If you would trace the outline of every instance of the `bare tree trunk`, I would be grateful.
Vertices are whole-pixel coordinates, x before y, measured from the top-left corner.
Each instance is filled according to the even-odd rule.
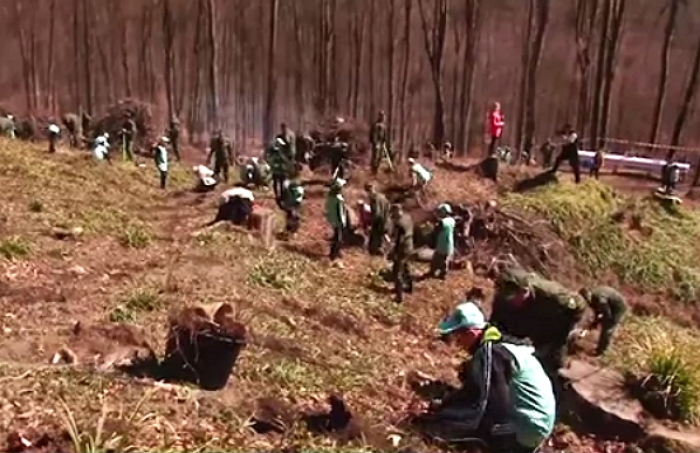
[[[329,101],[331,109],[336,113],[339,107],[339,92],[340,84],[338,72],[339,64],[338,60],[336,27],[337,17],[337,0],[330,0],[330,7],[327,18],[328,24],[327,30],[329,34],[327,44],[329,51],[329,60],[331,64],[328,70],[330,93],[330,97]]]
[[[164,56],[165,82],[168,113],[169,119],[174,115],[173,76],[173,66],[174,62],[173,49],[174,33],[173,20],[170,0],[163,0],[163,12],[162,23],[164,42]]]
[[[540,60],[549,18],[549,0],[536,0],[536,30],[527,69],[527,91],[525,113],[525,119],[524,142],[532,144],[534,139],[536,114],[537,71]]]
[[[523,50],[521,64],[521,68],[518,98],[518,109],[516,121],[515,140],[515,146],[517,150],[522,150],[524,128],[526,116],[526,106],[528,97],[527,90],[529,86],[528,81],[528,69],[531,63],[532,32],[535,18],[536,0],[528,0],[527,19],[525,37],[523,40]]]
[[[80,35],[79,3],[79,0],[73,0],[73,34],[74,70],[74,74],[72,78],[72,82],[74,92],[73,93],[77,110],[83,111],[83,105],[80,87],[81,81],[81,70],[80,66],[81,58]]]
[[[39,72],[37,68],[37,52],[38,54],[37,45],[37,34],[36,30],[37,14],[38,8],[32,8],[31,14],[30,37],[30,70],[32,93],[32,104],[34,109],[39,108],[39,101],[41,97],[39,78]]]
[[[55,12],[56,0],[51,0],[49,11],[50,20],[49,29],[49,38],[48,61],[46,78],[46,82],[48,86],[48,90],[46,104],[46,108],[55,114],[57,110],[56,89],[56,78],[54,73],[55,69],[55,34],[56,14]]]
[[[26,102],[26,108],[32,111],[34,107],[33,105],[30,62],[28,57],[29,51],[28,53],[26,38],[24,30],[22,18],[23,14],[21,0],[16,0],[14,7],[14,20],[21,57],[22,65],[23,85],[24,83]]]
[[[270,17],[268,33],[269,38],[268,49],[267,87],[266,100],[265,116],[263,120],[263,139],[268,140],[273,135],[274,127],[274,110],[276,95],[275,64],[274,66],[277,43],[277,22],[279,6],[279,0],[270,0]]]
[[[376,27],[376,7],[375,0],[370,0],[370,22],[369,45],[369,82],[368,80],[369,97],[370,115],[375,115],[376,106],[375,93],[375,67],[374,63],[375,55],[375,39],[374,39]]]
[[[305,71],[305,62],[302,30],[299,18],[298,2],[290,2],[290,6],[292,9],[294,24],[294,31],[296,54],[295,90],[296,98],[296,109],[299,114],[302,115],[302,120],[305,120],[303,113],[305,110],[305,85],[304,81]]]
[[[671,55],[671,49],[675,32],[677,18],[680,7],[680,0],[670,0],[670,8],[668,18],[665,29],[663,45],[661,54],[660,71],[660,76],[657,88],[656,100],[652,117],[652,126],[649,138],[649,143],[656,144],[660,131],[664,100],[666,95],[669,66]]]
[[[590,116],[590,125],[591,129],[590,136],[590,145],[593,150],[599,149],[601,145],[600,139],[601,113],[602,93],[603,93],[605,57],[607,48],[606,42],[609,38],[610,19],[612,11],[612,0],[604,0],[603,7],[603,19],[601,25],[601,29],[599,47],[598,51],[596,73],[593,92],[592,112]]]
[[[598,11],[598,0],[577,0],[576,13],[576,33],[577,51],[576,55],[577,67],[579,71],[579,85],[578,102],[576,120],[577,127],[579,131],[585,131],[588,125],[588,116],[590,109],[589,82],[591,63],[591,53],[592,35]]]
[[[91,36],[89,24],[89,19],[90,15],[89,10],[89,0],[83,0],[83,36],[84,58],[85,82],[86,104],[88,112],[93,113],[94,109],[93,88],[92,90],[93,80],[92,68],[90,64],[92,58],[91,45]]]
[[[481,21],[481,0],[469,0],[465,13],[465,20],[467,29],[466,38],[467,41],[464,56],[464,67],[460,105],[461,131],[459,143],[459,147],[468,153],[471,143],[471,130],[473,106],[473,98],[475,74],[475,69],[477,57],[477,50],[480,37]]]
[[[127,21],[122,18],[123,23],[121,29],[122,38],[121,51],[121,64],[123,73],[125,94],[128,98],[132,96],[131,74],[129,62],[128,43],[128,28]]]
[[[696,45],[695,53],[689,78],[686,85],[682,101],[681,106],[676,117],[672,134],[671,146],[680,146],[680,139],[687,121],[691,107],[695,100],[697,92],[698,84],[700,80],[700,38]],[[696,181],[694,185],[698,185]]]
[[[458,82],[461,67],[462,57],[462,37],[463,33],[455,19],[455,23],[453,25],[453,35],[455,47],[455,58],[453,64],[453,71],[451,84],[453,88],[451,96],[450,131],[450,140],[454,143],[457,139],[460,120],[457,113],[458,105],[458,100],[460,97],[460,85]]]
[[[395,89],[394,78],[394,69],[395,49],[394,42],[396,15],[396,0],[389,0],[387,44],[388,62],[387,87],[388,85],[388,116],[389,120],[388,135],[388,143],[392,143],[394,132],[394,128],[392,127],[396,122],[394,116]]]
[[[409,74],[409,69],[411,57],[411,51],[412,27],[411,25],[413,0],[405,0],[404,13],[405,18],[404,27],[403,67],[402,68],[400,100],[399,98],[400,108],[401,145],[401,148],[405,150],[407,147],[407,135],[406,133],[408,129],[406,124],[407,118],[407,97]]]
[[[208,0],[208,37],[210,53],[210,61],[208,79],[210,94],[210,106],[209,119],[216,128],[222,127],[219,116],[219,99],[218,76],[218,48],[217,33],[215,5],[214,0]]]
[[[605,74],[603,92],[600,134],[603,138],[607,137],[610,120],[610,114],[611,96],[617,65],[617,57],[622,37],[622,28],[626,4],[626,0],[613,0],[613,8],[610,27],[610,38],[607,43],[606,59],[605,64]]]

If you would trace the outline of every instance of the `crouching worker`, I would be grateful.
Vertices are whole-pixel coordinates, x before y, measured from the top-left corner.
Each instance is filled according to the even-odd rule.
[[[243,187],[234,187],[223,192],[221,195],[220,203],[216,218],[209,224],[211,225],[220,221],[229,221],[236,225],[243,225],[247,223],[249,218],[253,211],[254,196],[251,191]]]
[[[419,163],[413,158],[409,158],[408,163],[410,166],[409,170],[412,178],[412,188],[422,193],[432,178],[432,173]]]
[[[243,184],[247,186],[252,186],[257,188],[267,186],[269,182],[270,170],[268,165],[257,157],[251,157],[241,166],[240,175],[240,179]]]
[[[196,184],[195,191],[200,192],[208,192],[213,190],[217,186],[218,182],[216,178],[214,178],[214,171],[207,167],[203,165],[198,165],[193,167],[193,172],[195,176],[196,180]]]
[[[628,309],[627,304],[624,298],[618,291],[613,288],[602,286],[591,290],[584,288],[580,290],[580,294],[588,303],[594,312],[594,318],[589,328],[595,328],[600,326],[601,330],[596,351],[596,355],[601,355],[605,353],[609,346],[614,332],[624,316]]]
[[[417,421],[427,435],[435,440],[457,445],[481,441],[492,453],[534,453],[552,433],[555,421],[555,400],[552,384],[537,358],[532,347],[507,338],[496,328],[487,323],[483,314],[476,304],[467,302],[459,305],[452,314],[440,323],[438,329],[443,338],[468,352],[471,358],[462,365],[459,375],[461,388],[449,394],[425,415],[419,417]]]
[[[304,188],[299,182],[287,180],[283,184],[283,190],[280,205],[281,209],[285,212],[286,218],[286,232],[289,236],[295,234],[299,229],[301,221],[301,208],[304,196]]]

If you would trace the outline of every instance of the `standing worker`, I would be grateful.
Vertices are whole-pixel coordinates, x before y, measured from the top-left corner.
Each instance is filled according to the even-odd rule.
[[[364,187],[369,197],[369,203],[371,216],[370,225],[370,229],[368,245],[368,250],[371,255],[380,255],[382,252],[382,247],[386,230],[387,223],[387,219],[389,212],[389,203],[387,199],[384,195],[377,191],[375,183],[369,183]]]
[[[390,207],[390,212],[392,223],[392,230],[394,234],[393,241],[393,248],[389,255],[389,259],[393,261],[392,272],[392,276],[394,280],[395,299],[397,303],[402,303],[404,291],[409,294],[413,292],[413,280],[409,264],[409,261],[413,253],[413,223],[409,214],[404,212],[401,204],[395,204]]]
[[[210,151],[206,162],[210,162],[213,157],[213,170],[216,177],[221,181],[228,182],[228,172],[230,165],[231,156],[229,154],[227,145],[221,129],[217,129],[212,138],[210,144]]]
[[[168,152],[166,146],[169,141],[167,137],[161,137],[156,145],[154,149],[154,157],[156,166],[159,173],[160,184],[160,188],[164,190],[166,188],[168,173]]]
[[[500,143],[505,125],[504,119],[505,120],[504,116],[501,111],[501,104],[498,102],[494,102],[491,109],[488,114],[487,119],[487,133],[490,139],[488,150],[488,156],[492,156],[495,154],[497,147]]]
[[[92,120],[91,115],[85,112],[81,112],[81,126],[83,139],[86,143],[90,143],[92,138]]]
[[[4,117],[0,116],[0,133],[10,139],[16,139],[15,128],[14,116],[8,114],[8,115]]]
[[[595,316],[590,328],[594,328],[600,326],[601,330],[596,351],[596,355],[600,356],[606,352],[610,344],[614,332],[629,308],[624,298],[618,291],[613,288],[605,286],[601,286],[590,290],[584,287],[580,292],[581,296],[586,300],[594,312]]]
[[[546,169],[550,167],[552,163],[552,159],[555,149],[555,147],[550,137],[540,146],[540,152],[542,159],[542,167]]]
[[[52,122],[48,127],[49,139],[49,153],[56,153],[56,147],[58,140],[60,136],[60,127]]]
[[[301,208],[304,196],[304,188],[298,181],[292,180],[286,180],[284,183],[284,188],[280,205],[286,216],[286,223],[285,230],[288,235],[294,235],[299,229],[301,221]]]
[[[288,169],[292,163],[286,157],[283,151],[285,144],[284,140],[278,136],[268,147],[265,154],[265,161],[269,164],[272,176],[273,192],[276,200],[280,200],[282,195],[284,181],[288,178],[289,174]]]
[[[332,183],[331,187],[326,199],[325,206],[325,216],[333,231],[333,235],[329,255],[331,261],[334,262],[342,257],[343,232],[348,224],[348,219],[345,201],[342,194],[342,190],[347,181],[337,177]]]
[[[295,162],[296,156],[296,136],[293,130],[288,127],[286,123],[282,123],[280,127],[280,132],[277,137],[277,138],[281,139],[284,143],[281,150],[288,162],[291,163]]]
[[[387,145],[387,126],[385,122],[385,114],[383,110],[378,113],[378,118],[371,126],[369,135],[369,139],[371,146],[371,170],[373,175],[376,175],[381,161],[388,154]]]
[[[180,137],[180,122],[177,116],[173,114],[171,118],[167,134],[171,144],[173,153],[177,161],[180,161],[179,139]]]
[[[456,222],[452,215],[452,209],[449,204],[445,203],[438,206],[438,211],[439,221],[437,227],[437,242],[431,263],[428,275],[434,277],[444,280],[448,272],[449,264],[453,257],[455,248],[454,241],[454,237]]]
[[[127,112],[127,117],[122,127],[122,135],[123,157],[124,160],[134,161],[134,156],[133,151],[134,143],[136,138],[137,128],[136,124],[133,118],[133,114],[132,110]]]
[[[604,153],[602,149],[596,150],[593,160],[592,165],[590,169],[590,176],[596,179],[599,179],[600,173],[600,169],[602,168],[604,161]]]
[[[561,163],[566,159],[573,170],[576,184],[580,183],[580,173],[579,140],[578,135],[570,124],[566,124],[562,131],[564,142],[562,149],[551,170],[552,173],[556,173]]]
[[[62,121],[68,133],[69,142],[70,148],[78,148],[80,140],[81,135],[81,125],[79,115],[71,113],[68,113],[62,116]]]

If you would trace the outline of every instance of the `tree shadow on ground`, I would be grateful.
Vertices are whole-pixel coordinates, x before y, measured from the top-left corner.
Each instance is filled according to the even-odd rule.
[[[512,191],[516,193],[521,193],[533,190],[551,184],[557,183],[558,181],[557,175],[549,171],[544,171],[532,177],[521,180],[515,183],[513,187]]]

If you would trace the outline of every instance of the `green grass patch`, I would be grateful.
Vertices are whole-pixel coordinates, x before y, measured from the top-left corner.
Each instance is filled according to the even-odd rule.
[[[19,236],[11,236],[2,240],[0,244],[0,255],[7,260],[14,260],[24,258],[28,256],[31,253],[32,247],[31,243],[25,239]]]
[[[683,208],[665,208],[653,198],[639,199],[622,196],[616,193],[608,186],[592,180],[579,185],[564,183],[545,187],[523,194],[511,194],[505,197],[503,204],[506,208],[528,212],[548,220],[554,230],[569,244],[585,271],[596,277],[612,270],[624,283],[633,284],[643,290],[655,292],[668,291],[674,298],[687,302],[696,302],[700,293],[700,262],[697,245],[700,238],[700,214],[694,210]]]
[[[142,249],[148,247],[152,242],[154,238],[153,234],[147,226],[139,223],[129,223],[123,230],[118,237],[119,241],[124,247],[136,249]]]
[[[309,270],[309,264],[305,261],[290,254],[279,253],[281,254],[272,254],[261,259],[250,268],[248,275],[248,282],[254,285],[277,290],[288,291],[299,289],[307,283],[306,275]]]
[[[695,332],[681,328],[665,319],[653,317],[629,318],[620,329],[613,347],[607,359],[616,366],[625,374],[632,394],[636,396],[649,411],[657,416],[687,423],[696,424],[700,421],[700,357],[697,353],[700,348],[700,338]]]
[[[108,317],[111,322],[125,323],[134,322],[140,313],[148,313],[156,311],[163,307],[163,303],[159,293],[152,289],[147,289],[140,288],[132,291],[123,298],[121,303],[112,309],[109,313]]]

